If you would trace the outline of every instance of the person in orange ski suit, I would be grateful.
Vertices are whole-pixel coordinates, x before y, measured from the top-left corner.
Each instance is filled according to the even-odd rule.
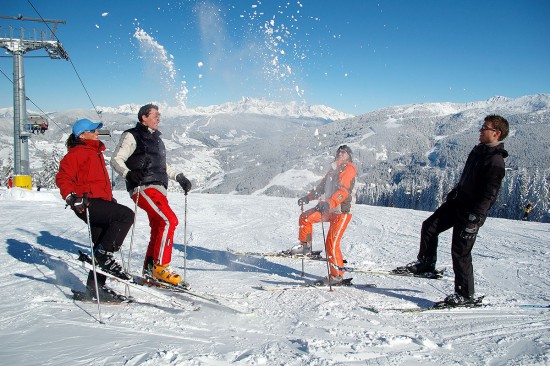
[[[329,264],[330,274],[325,280],[330,284],[338,284],[342,282],[344,264],[340,246],[341,239],[352,217],[351,212],[352,191],[354,187],[357,170],[352,160],[352,150],[346,145],[342,145],[338,149],[330,169],[322,180],[305,196],[298,200],[298,204],[302,206],[317,198],[322,198],[315,207],[307,210],[299,216],[299,244],[291,249],[292,255],[310,255],[313,230],[313,224],[320,222],[331,222],[327,235],[325,248]]]

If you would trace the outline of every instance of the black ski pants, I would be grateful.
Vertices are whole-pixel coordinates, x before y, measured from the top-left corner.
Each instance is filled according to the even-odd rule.
[[[439,234],[453,227],[451,247],[451,253],[455,278],[455,292],[463,296],[472,296],[474,293],[474,278],[471,252],[476,238],[468,240],[461,238],[460,235],[466,225],[468,213],[459,207],[457,199],[442,204],[434,213],[423,222],[421,232],[420,247],[417,259],[423,261],[435,264],[437,259],[438,238]]]
[[[95,249],[100,243],[106,251],[115,252],[119,250],[122,245],[125,238],[134,221],[134,213],[130,208],[112,201],[108,201],[101,199],[90,199],[89,209],[91,236]],[[102,275],[98,275],[98,285],[104,285],[106,278]],[[80,219],[86,222],[86,212],[80,213],[75,213]],[[89,273],[87,284],[93,284],[93,273]]]

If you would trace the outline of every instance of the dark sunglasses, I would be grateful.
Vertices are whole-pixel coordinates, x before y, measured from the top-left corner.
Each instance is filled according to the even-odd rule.
[[[491,130],[496,132],[497,130],[494,128],[488,127],[488,126],[484,124],[481,126],[481,130],[485,131],[487,130]]]

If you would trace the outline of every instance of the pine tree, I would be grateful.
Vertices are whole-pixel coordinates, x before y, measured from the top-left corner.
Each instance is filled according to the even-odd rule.
[[[13,176],[13,160],[11,155],[10,154],[4,163],[0,168],[0,181],[2,185],[6,185],[9,178]]]
[[[39,186],[43,188],[52,189],[56,188],[55,177],[57,173],[59,168],[59,164],[64,155],[64,151],[58,148],[54,147],[50,156],[50,158],[45,160],[42,170],[36,173],[33,178],[34,182],[32,183],[36,186]]]

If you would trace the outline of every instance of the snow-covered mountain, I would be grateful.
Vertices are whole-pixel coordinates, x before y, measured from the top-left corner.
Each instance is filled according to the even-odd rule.
[[[167,117],[174,118],[186,116],[209,116],[223,114],[251,114],[266,115],[284,118],[307,118],[324,120],[329,121],[338,120],[352,117],[353,115],[341,112],[329,107],[322,105],[310,105],[294,102],[284,103],[254,98],[243,97],[239,102],[229,102],[219,105],[214,105],[203,107],[184,109],[169,106],[163,103],[156,103],[162,110],[162,116]],[[128,104],[117,107],[98,107],[103,113],[135,115],[142,105]]]
[[[550,173],[550,123],[550,94],[539,94],[513,99],[502,97],[465,103],[427,103],[393,106],[357,116],[349,116],[326,107],[278,103],[246,98],[238,102],[183,111],[161,105],[161,129],[168,151],[169,162],[184,172],[193,182],[195,192],[285,196],[295,197],[304,193],[324,174],[338,145],[345,144],[352,146],[359,176],[355,195],[358,203],[389,206],[392,202],[398,207],[433,210],[457,180],[468,153],[478,141],[478,129],[487,113],[503,114],[510,122],[511,132],[504,144],[510,155],[506,162],[508,170],[500,196],[492,214],[501,217],[517,217],[529,199],[534,203],[532,218],[541,221],[550,221],[548,190]],[[31,166],[35,178],[48,185],[48,172],[64,152],[64,142],[75,119],[85,117],[96,121],[100,118],[93,110],[71,110],[50,113],[50,129],[46,134],[35,136],[30,140]],[[112,109],[101,106],[101,119],[112,136],[106,142],[108,160],[122,132],[136,123],[138,105],[127,105]],[[10,110],[0,110],[0,158],[4,167],[0,177],[6,177],[9,173],[13,123]],[[122,180],[115,176],[116,189],[125,189]]]

